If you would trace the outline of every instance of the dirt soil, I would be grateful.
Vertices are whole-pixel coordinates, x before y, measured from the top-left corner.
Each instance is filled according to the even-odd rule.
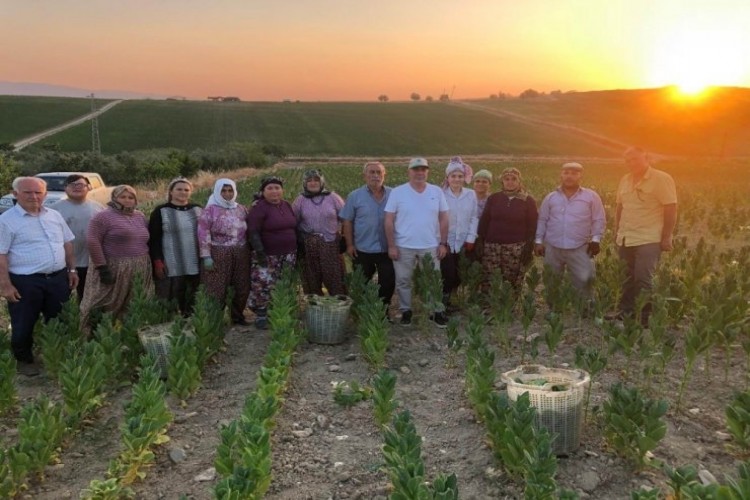
[[[302,343],[298,349],[290,383],[272,438],[273,481],[266,499],[385,499],[389,492],[389,480],[382,467],[381,436],[373,420],[371,403],[365,401],[348,410],[334,403],[331,382],[344,380],[368,383],[372,374],[360,351],[357,337],[352,333],[343,344],[331,346]],[[398,373],[397,400],[412,413],[417,430],[422,437],[427,479],[432,480],[437,473],[457,474],[461,499],[487,499],[522,498],[522,486],[507,479],[488,447],[483,424],[477,422],[464,392],[464,352],[457,357],[456,367],[449,367],[444,329],[421,333],[415,327],[392,326],[387,364]],[[209,499],[216,480],[198,480],[198,476],[212,469],[221,426],[240,415],[245,396],[254,389],[257,372],[270,339],[269,332],[247,327],[232,327],[226,336],[227,348],[205,372],[202,388],[183,408],[170,399],[175,419],[169,430],[170,442],[156,450],[156,463],[147,470],[146,480],[133,486],[139,499]],[[737,461],[725,450],[723,409],[732,396],[732,388],[724,383],[719,357],[709,376],[697,369],[680,415],[670,408],[667,435],[653,455],[673,466],[692,464],[706,469],[722,482],[727,474],[735,475]],[[123,407],[131,391],[127,387],[110,397],[94,419],[66,444],[57,463],[49,466],[44,482],[34,480],[24,498],[42,499],[78,498],[92,479],[104,479],[108,462],[118,454]],[[602,437],[600,419],[588,418],[579,450],[558,460],[557,482],[560,486],[578,491],[582,498],[626,499],[635,488],[664,486],[665,476],[656,468],[639,473],[608,449]],[[594,343],[601,335],[594,323],[567,318],[565,340],[553,358],[542,346],[538,362],[550,366],[572,365],[577,342]],[[612,359],[604,375],[593,383],[592,408],[600,405],[609,386],[625,375],[622,355]],[[43,392],[59,398],[55,384],[43,374],[38,377],[17,379],[23,403]],[[495,368],[498,374],[520,365],[520,325],[511,328],[511,338],[516,338],[510,357],[497,354]],[[0,440],[7,444],[15,439],[15,416],[0,420]],[[683,366],[677,361],[670,368],[665,387],[677,389]],[[745,368],[738,353],[732,372],[734,379],[741,380]],[[531,333],[542,331],[539,320],[531,328]],[[669,389],[669,399],[674,400],[676,390]]]

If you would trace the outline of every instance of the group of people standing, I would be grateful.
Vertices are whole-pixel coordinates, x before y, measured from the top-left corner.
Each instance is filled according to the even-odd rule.
[[[116,186],[106,207],[86,199],[91,186],[84,175],[74,174],[66,180],[67,198],[46,209],[46,183],[37,177],[19,177],[12,182],[17,204],[0,217],[0,294],[7,300],[12,330],[11,345],[20,373],[32,376],[38,373],[32,353],[32,332],[40,313],[46,321],[56,316],[75,288],[80,301],[82,328],[89,329],[93,310],[122,315],[132,295],[137,275],[146,291],[172,303],[183,316],[191,314],[198,284],[204,284],[208,293],[224,305],[232,288],[231,317],[235,324],[250,325],[243,312],[249,307],[255,314],[254,326],[265,330],[271,290],[285,268],[295,266],[301,258],[303,290],[307,294],[345,294],[343,251],[371,279],[377,272],[380,298],[388,306],[397,293],[402,326],[412,324],[412,274],[426,253],[443,276],[443,301],[446,306],[461,281],[459,263],[461,256],[480,262],[486,279],[499,270],[516,291],[522,287],[525,270],[536,253],[555,272],[569,271],[572,283],[585,299],[592,299],[593,259],[599,252],[606,222],[600,195],[582,186],[583,167],[579,162],[562,165],[559,187],[545,197],[539,208],[524,186],[520,170],[507,167],[500,175],[501,189],[492,193],[493,175],[485,169],[475,173],[460,157],[450,158],[441,187],[427,182],[430,166],[426,158],[413,158],[408,165],[408,182],[394,188],[385,185],[386,169],[381,162],[367,162],[363,169],[364,185],[350,193],[346,200],[328,189],[320,170],[305,171],[300,195],[291,204],[284,199],[284,180],[274,176],[263,178],[250,207],[238,203],[236,182],[226,178],[218,179],[204,209],[190,200],[194,189],[189,179],[177,178],[168,184],[167,201],[154,209],[149,219],[137,207],[137,191],[129,185]],[[645,150],[630,147],[624,155],[629,170],[616,189],[615,240],[627,270],[618,317],[634,315],[637,294],[649,288],[661,252],[671,250],[677,212],[675,184],[669,175],[650,166]],[[430,316],[435,325],[445,328],[448,318],[442,306]],[[640,318],[646,323],[650,310],[647,303]]]

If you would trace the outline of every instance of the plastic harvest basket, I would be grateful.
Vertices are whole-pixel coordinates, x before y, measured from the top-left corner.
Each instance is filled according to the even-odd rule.
[[[321,344],[338,344],[344,342],[346,335],[346,327],[352,302],[350,297],[343,295],[339,295],[331,297],[324,297],[316,295],[305,295],[305,324],[310,342]]]
[[[514,370],[503,373],[502,378],[507,385],[507,392],[510,400],[514,401],[525,392],[529,393],[531,405],[537,409],[536,424],[547,429],[554,438],[552,445],[553,452],[558,455],[570,454],[579,447],[584,420],[583,405],[587,388],[590,383],[590,375],[582,370],[574,370],[550,368],[539,365],[523,365]],[[547,381],[542,385],[536,385],[531,382],[539,383],[543,380]]]

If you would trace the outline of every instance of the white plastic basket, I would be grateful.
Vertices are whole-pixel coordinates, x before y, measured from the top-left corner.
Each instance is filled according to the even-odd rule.
[[[321,344],[338,344],[344,342],[346,335],[346,328],[352,301],[350,297],[343,295],[339,295],[332,297],[321,297],[313,294],[305,296],[305,324],[310,342]]]
[[[507,392],[510,400],[514,401],[525,392],[529,393],[531,405],[537,409],[536,424],[546,429],[553,435],[552,449],[556,455],[566,455],[576,450],[579,446],[584,420],[584,411],[583,407],[586,391],[590,383],[589,373],[578,369],[574,370],[555,368],[548,368],[541,365],[524,365],[502,374],[502,379],[507,385]],[[537,385],[531,382],[540,383],[543,379],[544,385]]]

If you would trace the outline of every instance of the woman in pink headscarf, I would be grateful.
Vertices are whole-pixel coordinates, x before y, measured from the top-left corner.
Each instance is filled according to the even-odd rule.
[[[449,227],[447,240],[449,248],[447,255],[440,262],[441,272],[443,280],[443,303],[448,307],[452,292],[460,285],[461,281],[459,274],[459,263],[461,255],[473,251],[474,245],[477,235],[478,220],[477,209],[477,199],[474,191],[465,187],[466,184],[470,184],[472,180],[472,170],[470,166],[462,161],[461,157],[456,156],[451,159],[446,168],[443,189],[445,197],[449,207]]]

